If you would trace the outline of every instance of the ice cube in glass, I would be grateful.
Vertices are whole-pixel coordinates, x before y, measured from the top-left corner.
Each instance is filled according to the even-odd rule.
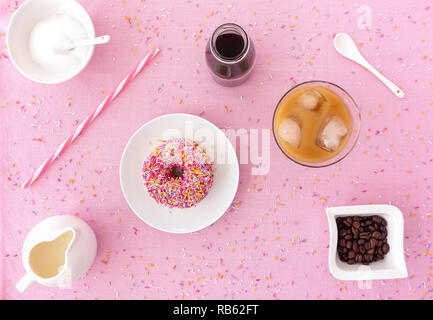
[[[326,99],[321,93],[313,88],[311,88],[299,96],[297,100],[297,104],[300,106],[309,110],[317,110],[323,103]]]
[[[281,122],[278,128],[277,133],[281,139],[288,143],[291,147],[297,148],[300,146],[302,135],[301,129],[301,125],[299,123],[296,119],[292,117],[288,117]]]
[[[317,145],[326,150],[331,152],[335,151],[340,147],[341,141],[348,133],[348,129],[344,123],[342,119],[337,116],[332,116],[326,123],[322,130],[319,134],[317,140]]]

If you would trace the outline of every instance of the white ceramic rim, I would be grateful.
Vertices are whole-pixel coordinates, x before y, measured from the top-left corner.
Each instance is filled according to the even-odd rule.
[[[27,271],[31,278],[40,283],[47,281],[52,281],[57,279],[63,276],[63,274],[68,266],[69,262],[69,251],[74,242],[77,235],[76,230],[72,227],[67,227],[62,230],[54,235],[44,240],[39,242],[30,248],[28,255],[28,261],[25,261],[24,265],[29,267]],[[35,273],[30,264],[30,256],[32,249],[41,243],[46,242],[51,242],[59,237],[69,231],[73,231],[73,237],[69,243],[64,253],[65,257],[65,261],[63,267],[62,265],[61,271],[56,274],[56,275],[52,277],[46,278],[41,277]]]

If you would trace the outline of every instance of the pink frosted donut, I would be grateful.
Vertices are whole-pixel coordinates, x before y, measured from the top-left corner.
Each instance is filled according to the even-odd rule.
[[[149,194],[153,198],[158,202],[171,208],[188,208],[194,206],[206,197],[213,182],[212,163],[208,159],[205,151],[201,148],[193,141],[181,138],[176,138],[164,142],[163,144],[154,149],[144,162],[142,169],[142,178]]]

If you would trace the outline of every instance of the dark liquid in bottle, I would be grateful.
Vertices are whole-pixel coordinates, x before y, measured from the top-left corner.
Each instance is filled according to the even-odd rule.
[[[245,44],[242,36],[237,34],[231,33],[225,33],[227,34],[222,34],[218,36],[215,42],[215,46],[218,53],[222,56],[227,59],[233,59],[239,56],[242,52]]]
[[[254,45],[250,40],[245,31],[238,25],[231,23],[227,23],[218,27],[214,32],[208,41],[205,52],[206,62],[215,80],[221,85],[231,87],[239,85],[247,79],[251,72],[255,62],[255,52]]]

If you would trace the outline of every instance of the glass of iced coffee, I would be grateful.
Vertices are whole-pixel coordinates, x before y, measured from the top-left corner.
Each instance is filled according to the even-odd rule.
[[[324,167],[337,163],[348,155],[354,147],[359,137],[361,123],[359,109],[352,97],[341,87],[326,81],[309,81],[297,85],[288,91],[280,100],[275,110],[273,120],[273,133],[278,146],[287,157],[297,163],[309,167]]]

